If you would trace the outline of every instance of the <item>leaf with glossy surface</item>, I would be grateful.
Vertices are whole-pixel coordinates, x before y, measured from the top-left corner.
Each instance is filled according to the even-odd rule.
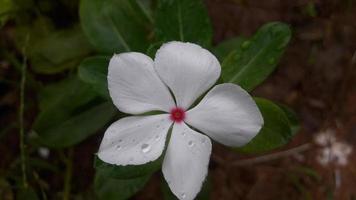
[[[288,119],[289,123],[292,133],[292,135],[294,135],[300,130],[300,126],[299,119],[297,115],[292,109],[287,106],[282,104],[278,104],[279,106],[284,112]]]
[[[96,57],[85,58],[87,59],[83,60],[79,67],[78,74],[79,78],[84,82],[90,84],[96,92],[106,99],[110,99],[110,95],[109,94],[107,81],[108,67],[110,59],[109,57],[103,56],[94,56]]]
[[[98,197],[98,200],[125,200],[131,197],[132,196],[141,189],[142,189],[150,178],[151,174],[145,176],[139,177],[132,179],[124,179],[124,180],[112,178],[109,173],[108,173],[104,170],[97,170],[95,177],[95,181],[94,184],[96,196]]]
[[[236,150],[247,153],[258,153],[268,151],[282,146],[288,143],[292,139],[293,135],[290,128],[288,119],[283,110],[279,106],[268,100],[260,98],[255,98],[256,103],[262,114],[264,119],[264,124],[261,130],[249,143],[244,146],[240,148],[236,148]]]
[[[207,47],[211,46],[212,33],[212,29],[209,17],[208,16],[206,8],[201,0],[158,0],[158,8],[156,12],[156,32],[157,36],[160,41],[173,41],[171,40],[196,43],[202,46]]]
[[[247,40],[246,38],[241,37],[237,37],[229,39],[228,39],[220,43],[211,50],[221,63],[232,51],[233,51],[239,48],[243,42]]]
[[[94,45],[99,52],[106,53],[118,53],[126,51],[135,51],[144,52],[147,48],[149,44],[149,36],[151,27],[151,23],[142,6],[134,0],[82,0],[80,3],[80,18],[83,29],[90,42]]]
[[[81,60],[91,52],[92,48],[79,27],[75,27],[77,28],[54,32],[43,38],[39,38],[33,43],[29,49],[29,58],[32,67],[35,72],[39,73],[50,74],[57,73],[70,68],[77,67]]]
[[[114,178],[121,179],[129,179],[144,176],[148,174],[151,174],[159,169],[160,169],[162,162],[163,157],[162,156],[158,159],[154,161],[152,161],[142,165],[130,165],[122,166],[114,165],[106,163],[96,156],[95,157],[95,168],[98,170],[103,170],[107,172],[109,176]]]
[[[96,132],[109,122],[115,114],[116,110],[112,104],[108,102],[102,102],[91,89],[88,85],[84,84],[75,77],[72,77],[59,83],[48,86],[41,92],[40,103],[40,113],[36,119],[33,129],[39,136],[38,140],[45,145],[50,147],[61,148],[70,146],[80,142]]]
[[[224,82],[231,82],[239,85],[249,92],[262,82],[273,72],[277,65],[278,61],[282,55],[291,37],[291,31],[288,25],[277,22],[272,23],[269,23],[261,27],[253,37],[243,42],[239,47],[239,48],[229,54],[224,60],[222,64],[222,78]]]

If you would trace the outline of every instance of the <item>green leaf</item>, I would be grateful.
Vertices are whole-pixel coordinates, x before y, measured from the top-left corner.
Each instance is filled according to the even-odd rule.
[[[4,176],[0,178],[0,197],[5,198],[7,198],[11,200],[11,199],[15,199],[12,197],[14,196],[13,192],[13,188],[12,187],[5,178]]]
[[[12,13],[11,13],[15,8],[15,4],[14,6],[13,0],[0,0],[0,28],[2,27],[11,16]]]
[[[68,115],[78,107],[86,104],[96,98],[96,94],[92,92],[90,86],[81,81],[75,76],[71,76],[66,79],[62,80],[59,82],[47,85],[40,91],[39,96],[39,107],[41,111],[37,119],[38,121],[41,115],[47,115],[44,121],[54,121],[53,124],[57,124],[61,119],[66,119]],[[52,115],[53,111],[57,111],[56,115]],[[48,114],[45,113],[48,112]]]
[[[16,199],[19,200],[37,200],[39,199],[36,193],[31,187],[26,187],[28,188],[21,187],[17,193],[17,195]]]
[[[144,52],[147,48],[149,44],[149,36],[151,27],[151,23],[147,14],[143,8],[142,4],[138,4],[135,0],[82,0],[80,3],[80,18],[83,29],[90,42],[94,45],[99,52],[106,53],[117,53],[125,51],[137,51]]]
[[[178,41],[191,42],[199,44],[205,47],[209,47],[211,45],[212,33],[212,29],[209,17],[208,16],[206,8],[201,0],[158,0],[158,8],[156,12],[156,32],[157,36],[160,41],[170,41],[174,40]]]
[[[162,156],[158,159],[154,161],[152,161],[142,165],[130,165],[122,166],[114,165],[106,163],[98,158],[99,157],[95,156],[95,168],[98,170],[102,170],[106,171],[109,175],[111,177],[119,179],[129,179],[144,176],[148,174],[151,174],[159,169],[160,169],[162,162],[163,156]]]
[[[94,56],[96,57],[91,57],[84,60],[82,62],[79,67],[78,74],[79,78],[84,82],[90,84],[95,91],[103,97],[107,99],[110,99],[107,82],[108,65],[109,65],[110,58],[105,56]]]
[[[148,180],[150,179],[151,175],[148,175],[132,179],[126,179],[122,180],[113,178],[104,170],[97,170],[95,177],[95,182],[94,184],[96,196],[98,197],[98,200],[125,200],[129,198],[135,194],[137,192],[144,187]]]
[[[89,86],[81,82],[76,77],[72,77],[59,83],[48,86],[41,92],[40,99],[40,113],[36,119],[33,129],[39,136],[38,140],[45,145],[56,148],[61,148],[70,146],[78,143],[82,141],[99,130],[111,120],[117,111],[112,104],[108,102],[104,102],[96,97],[96,95]]]
[[[92,47],[88,42],[79,27],[76,28],[54,32],[49,34],[47,37],[41,38],[34,42],[29,49],[29,58],[32,67],[35,72],[39,73],[50,74],[57,73],[70,68],[77,67],[81,60],[86,56],[92,51]]]
[[[233,51],[239,48],[244,41],[246,41],[246,38],[240,37],[236,37],[224,41],[220,43],[215,47],[211,50],[214,54],[219,60],[221,62]]]
[[[210,179],[208,176],[207,178],[203,184],[203,185],[200,192],[197,195],[195,199],[196,200],[208,200],[210,199],[211,183]],[[171,191],[166,181],[167,180],[162,179],[161,186],[164,198],[164,200],[178,200],[178,199]]]
[[[278,61],[282,55],[291,37],[291,31],[287,24],[276,22],[269,23],[261,27],[253,37],[245,41],[235,50],[228,55],[224,60],[222,64],[222,77],[225,82],[230,82],[238,84],[249,92],[262,82],[273,72],[277,65]]]
[[[275,149],[284,145],[288,143],[292,139],[293,135],[290,128],[288,119],[283,110],[279,106],[268,100],[260,98],[255,98],[256,103],[261,112],[264,119],[264,125],[260,131],[249,143],[244,146],[240,148],[236,148],[237,151],[248,153],[259,153]]]
[[[152,44],[148,47],[148,48],[146,52],[146,55],[150,56],[153,60],[154,59],[157,51],[162,45],[164,42],[157,42]]]
[[[278,104],[279,106],[284,112],[288,119],[290,127],[292,134],[293,135],[294,135],[300,130],[300,126],[299,119],[296,113],[290,108],[285,105],[281,104]]]

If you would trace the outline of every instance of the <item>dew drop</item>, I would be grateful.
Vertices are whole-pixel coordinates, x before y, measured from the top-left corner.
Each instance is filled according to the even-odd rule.
[[[141,151],[144,153],[148,153],[151,149],[150,145],[148,144],[142,144],[141,147]]]
[[[156,135],[155,138],[156,142],[157,141],[160,139],[160,135]]]
[[[181,133],[183,137],[184,135],[185,137],[186,133],[184,131]]]
[[[203,145],[206,141],[206,139],[205,138],[201,138],[201,143],[203,143]]]
[[[122,141],[122,139],[119,139],[118,142],[121,143]]]
[[[121,148],[120,144],[119,146],[118,144],[116,147],[117,150],[120,150]]]
[[[184,193],[182,193],[181,196],[183,199],[186,198],[186,194]]]
[[[194,142],[193,141],[189,141],[188,144],[191,148],[192,147],[194,146]]]

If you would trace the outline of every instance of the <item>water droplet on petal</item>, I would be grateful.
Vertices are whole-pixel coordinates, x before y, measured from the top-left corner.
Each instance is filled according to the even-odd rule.
[[[189,141],[188,144],[191,148],[192,147],[194,146],[194,142],[193,141]]]
[[[205,138],[201,138],[201,143],[203,143],[203,145],[206,141],[206,139]]]
[[[156,135],[155,138],[156,142],[157,141],[160,139],[160,135]]]
[[[186,198],[186,194],[184,193],[182,193],[181,196],[183,199]]]
[[[142,144],[141,147],[141,151],[144,153],[148,153],[151,149],[150,145],[148,144]]]
[[[185,137],[186,133],[184,131],[181,133],[183,137],[184,135]]]
[[[122,139],[119,139],[118,142],[121,143],[122,141]]]
[[[117,150],[120,150],[121,148],[120,144],[119,146],[118,144],[116,147]]]

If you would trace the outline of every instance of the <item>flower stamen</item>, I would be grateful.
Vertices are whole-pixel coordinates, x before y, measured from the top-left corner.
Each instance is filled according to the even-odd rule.
[[[174,107],[176,108],[171,109],[170,115],[170,119],[175,122],[179,123],[183,121],[185,118],[185,110],[179,107]]]

